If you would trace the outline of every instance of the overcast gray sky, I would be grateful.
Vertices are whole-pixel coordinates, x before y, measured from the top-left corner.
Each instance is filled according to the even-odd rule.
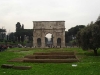
[[[27,29],[32,29],[33,27],[33,22],[31,21],[46,21],[50,20],[48,21],[62,20],[66,21],[65,24],[66,30],[70,29],[70,28],[75,26],[78,25],[86,25],[92,21],[94,21],[95,22],[100,14],[100,0],[0,0],[0,28],[4,27],[8,32],[10,29],[10,32],[15,31],[15,26],[17,22],[21,22],[19,23],[24,24],[24,28]]]

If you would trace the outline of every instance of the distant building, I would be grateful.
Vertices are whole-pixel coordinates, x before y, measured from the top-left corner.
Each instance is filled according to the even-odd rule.
[[[5,39],[6,35],[6,29],[2,29],[4,28],[0,29],[0,39]]]
[[[20,22],[17,22],[16,26],[16,30],[15,34],[17,35],[15,35],[18,41],[32,41],[33,40],[32,36],[33,38],[33,29],[24,29],[24,24],[21,25]]]

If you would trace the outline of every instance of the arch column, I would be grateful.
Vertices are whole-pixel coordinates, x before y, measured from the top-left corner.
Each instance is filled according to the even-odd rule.
[[[37,47],[37,41],[36,37],[33,37],[33,46],[36,47]]]
[[[42,31],[41,42],[41,48],[45,48],[45,34],[43,33],[43,29]]]
[[[55,34],[53,37],[53,46],[56,47],[57,45],[57,38]]]
[[[43,36],[41,39],[41,48],[45,48],[45,38]]]

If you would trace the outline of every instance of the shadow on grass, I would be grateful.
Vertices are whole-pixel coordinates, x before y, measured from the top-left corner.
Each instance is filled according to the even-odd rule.
[[[86,51],[85,50],[84,55],[89,56],[95,56],[94,51],[92,50],[88,50],[90,51]],[[100,56],[100,51],[98,49],[97,53],[98,55],[96,56]]]

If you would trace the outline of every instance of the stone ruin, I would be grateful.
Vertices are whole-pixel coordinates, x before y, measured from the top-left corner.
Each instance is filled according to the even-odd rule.
[[[16,58],[8,61],[11,62],[21,62],[34,63],[65,63],[78,62],[79,61],[75,54],[75,52],[48,52],[46,53],[43,52],[39,53],[33,53],[33,55],[28,55],[23,57],[25,58]]]
[[[57,47],[61,47],[59,48],[64,47],[65,47],[65,21],[33,21],[33,47],[38,48],[46,48],[46,42],[45,44],[46,39],[45,38],[46,34],[51,33],[52,35],[52,44],[50,44],[51,49],[52,48]]]

